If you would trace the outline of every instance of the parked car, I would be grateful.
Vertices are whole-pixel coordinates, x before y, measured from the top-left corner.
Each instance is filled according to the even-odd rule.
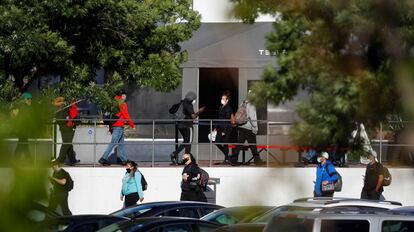
[[[373,209],[377,209],[377,211],[385,211],[399,207],[401,207],[402,203],[391,201],[383,201],[367,200],[348,198],[340,198],[335,197],[331,198],[303,198],[295,200],[294,202],[283,206],[275,207],[264,214],[250,220],[254,223],[265,223],[269,221],[274,215],[285,212],[308,211],[317,211],[325,208],[344,207],[348,207],[355,206],[360,208]]]
[[[53,218],[61,216],[60,214],[56,212],[51,210],[47,207],[39,203],[35,202],[34,201],[30,207],[30,210],[26,211],[25,214],[28,220],[32,222],[37,223],[41,222],[47,219]]]
[[[308,211],[284,212],[274,215],[265,227],[264,232],[277,232],[281,231],[300,232],[329,232],[333,231],[372,232],[382,231],[387,232],[414,231],[414,215],[403,214],[389,210],[384,211],[380,208],[369,208],[362,206],[342,206],[338,207],[331,207],[318,210]]]
[[[111,215],[131,218],[146,217],[162,217],[166,216],[175,217],[179,217],[200,218],[216,210],[220,209],[224,207],[218,205],[207,203],[202,202],[180,201],[168,201],[166,202],[154,202],[146,203],[122,209],[118,211],[111,213]]]
[[[174,232],[203,232],[212,231],[222,226],[222,225],[198,219],[189,218],[171,217],[142,217],[144,218],[139,218],[128,221],[119,222],[108,226],[98,231],[101,232]]]
[[[201,218],[203,220],[204,220],[221,224],[226,225],[236,224],[241,223],[250,223],[253,218],[257,217],[274,208],[275,207],[269,206],[244,206],[240,207],[230,207],[217,210]]]
[[[39,231],[58,232],[94,232],[102,228],[117,222],[132,220],[125,217],[114,216],[110,215],[74,215],[72,216],[63,216],[50,219],[43,222],[39,225]]]

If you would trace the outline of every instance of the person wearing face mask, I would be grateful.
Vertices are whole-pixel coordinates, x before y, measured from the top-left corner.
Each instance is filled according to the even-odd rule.
[[[194,201],[207,202],[207,199],[199,185],[199,181],[201,177],[201,173],[200,169],[196,163],[194,158],[191,153],[184,153],[182,157],[182,161],[185,166],[184,167],[182,173],[181,189],[182,189],[180,200],[183,201]]]
[[[327,186],[328,184],[332,184],[336,182],[338,178],[337,172],[334,166],[329,159],[329,154],[326,152],[322,152],[318,157],[317,159],[319,164],[318,163],[316,174],[316,179],[314,189],[314,197],[333,197],[334,191],[323,191],[322,185],[323,186]]]
[[[122,186],[120,198],[122,202],[123,201],[125,196],[125,207],[136,205],[137,201],[141,202],[144,200],[144,196],[143,189],[141,182],[142,174],[138,171],[137,167],[137,163],[133,161],[127,161],[126,164],[126,172],[122,180]]]
[[[231,120],[233,114],[233,110],[229,104],[231,92],[227,90],[223,92],[221,99],[221,105],[219,109],[218,119],[221,120],[217,122],[217,125],[215,129],[217,132],[216,141],[216,145],[219,149],[224,155],[224,159],[223,164],[231,164],[229,160],[229,148],[228,143],[230,142],[232,129]]]
[[[381,195],[383,191],[384,175],[384,170],[382,164],[377,161],[377,154],[373,149],[369,155],[370,162],[367,166],[365,174],[364,183],[364,185],[361,194],[361,199],[380,200]]]
[[[190,91],[186,95],[182,102],[182,108],[184,116],[184,121],[178,122],[178,129],[183,138],[183,144],[180,144],[177,149],[170,154],[172,165],[178,165],[178,155],[184,148],[186,153],[191,153],[191,145],[193,137],[193,122],[192,120],[197,118],[205,109],[205,107],[201,107],[198,112],[194,112],[193,103],[194,105],[198,96],[194,92]]]

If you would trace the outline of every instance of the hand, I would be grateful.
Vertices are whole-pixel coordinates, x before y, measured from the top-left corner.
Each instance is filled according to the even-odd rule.
[[[185,181],[187,181],[187,180],[189,176],[187,173],[185,173],[182,175],[182,179]]]
[[[328,181],[322,181],[322,185],[324,185],[324,186],[328,184]]]
[[[222,136],[225,136],[225,134],[226,133],[222,132]]]
[[[124,196],[120,196],[120,200],[123,201]]]
[[[202,113],[205,109],[206,107],[204,106],[198,109],[200,110],[197,112]]]
[[[139,202],[143,202],[144,198],[145,197],[141,197],[139,200]]]

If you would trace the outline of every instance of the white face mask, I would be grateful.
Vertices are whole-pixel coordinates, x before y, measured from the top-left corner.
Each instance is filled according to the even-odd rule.
[[[226,104],[226,101],[225,100],[221,100],[221,104],[224,105]]]
[[[317,160],[318,163],[321,163],[321,157],[318,157]]]
[[[193,99],[192,104],[195,104],[196,102],[196,100],[194,100]]]

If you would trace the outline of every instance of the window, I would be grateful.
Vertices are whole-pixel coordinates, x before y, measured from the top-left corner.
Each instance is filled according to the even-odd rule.
[[[173,225],[169,225],[161,227],[159,231],[162,232],[192,232],[192,230],[188,224],[175,224]]]
[[[370,225],[368,221],[364,220],[322,220],[321,225],[321,232],[329,232],[333,231],[340,232],[350,232],[348,231],[357,232],[369,232],[370,230]]]
[[[414,221],[407,221],[397,220],[393,220],[391,221],[384,221],[382,224],[382,232],[403,232],[414,231]]]
[[[217,210],[217,208],[200,208],[200,211],[202,215],[200,216],[202,217],[208,214]]]
[[[230,214],[222,213],[224,214],[218,215],[215,219],[214,217],[214,222],[221,224],[228,225],[230,225],[238,223],[239,219]]]
[[[164,212],[162,216],[183,217],[196,218],[199,218],[199,215],[197,211],[197,208],[177,208],[179,209],[175,209]]]
[[[285,231],[294,232],[312,232],[313,230],[314,219],[308,219],[295,217],[291,217],[291,215],[286,215],[288,216],[277,216],[270,220],[266,228],[266,231],[279,232],[287,232]],[[334,231],[336,230],[331,230]]]

